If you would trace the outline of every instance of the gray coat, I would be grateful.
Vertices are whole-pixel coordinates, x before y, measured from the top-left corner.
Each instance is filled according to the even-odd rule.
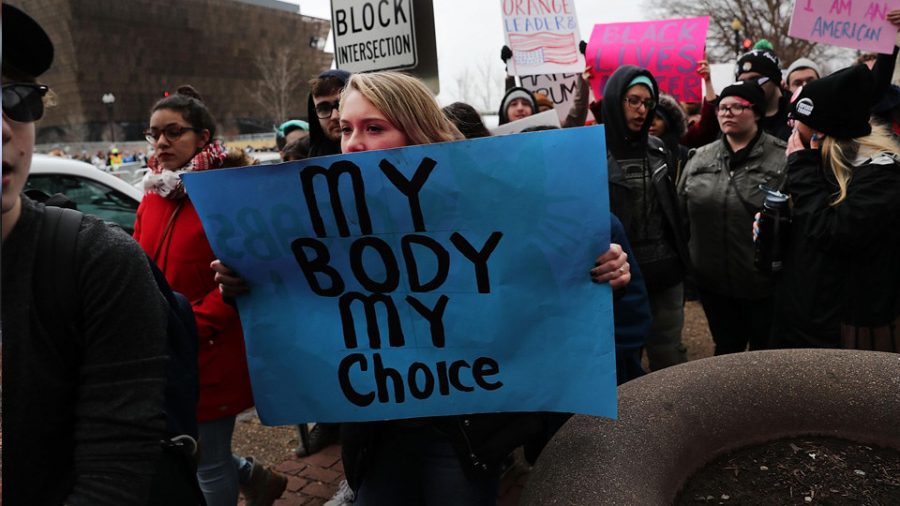
[[[724,296],[747,299],[760,299],[772,295],[771,279],[755,269],[754,262],[754,244],[752,238],[752,225],[755,213],[761,210],[764,198],[760,184],[778,188],[782,185],[786,163],[785,142],[764,132],[753,147],[747,161],[732,173],[729,169],[729,153],[724,138],[695,150],[688,162],[677,185],[677,192],[690,226],[689,248],[698,288]]]

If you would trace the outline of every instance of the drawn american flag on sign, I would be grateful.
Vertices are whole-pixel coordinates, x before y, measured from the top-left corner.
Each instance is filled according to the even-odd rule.
[[[578,61],[577,45],[573,33],[562,34],[547,32],[538,32],[533,34],[509,34],[509,41],[517,65],[530,66],[547,63],[562,64],[572,64]]]

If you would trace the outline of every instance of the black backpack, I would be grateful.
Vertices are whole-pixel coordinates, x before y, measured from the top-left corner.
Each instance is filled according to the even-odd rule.
[[[196,477],[196,460],[198,429],[196,415],[199,385],[198,378],[198,337],[193,311],[189,301],[182,295],[172,290],[161,272],[148,256],[147,260],[159,290],[168,304],[166,350],[168,356],[164,405],[167,422],[167,438],[160,442],[163,450],[152,484],[148,505],[206,505]],[[84,214],[75,210],[75,203],[59,193],[51,197],[39,191],[30,190],[25,193],[32,199],[45,203],[45,216],[38,244],[35,268],[35,291],[37,308],[52,335],[72,336],[72,342],[80,342],[78,326],[79,294],[75,285],[75,255],[78,235]]]

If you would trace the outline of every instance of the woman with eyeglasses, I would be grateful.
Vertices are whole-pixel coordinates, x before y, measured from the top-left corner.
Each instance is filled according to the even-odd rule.
[[[802,347],[848,348],[900,353],[900,144],[884,125],[870,123],[870,116],[876,87],[872,73],[865,64],[850,67],[809,83],[796,91],[789,109],[795,128],[787,143],[787,189],[792,203],[790,240],[775,291],[776,309],[772,332],[772,345],[779,348]]]
[[[761,185],[776,189],[781,187],[785,163],[785,142],[764,132],[759,126],[766,102],[765,93],[755,81],[742,81],[730,85],[722,91],[717,106],[718,121],[723,134],[722,138],[697,150],[689,160],[678,183],[678,193],[686,212],[691,232],[689,244],[697,287],[715,345],[715,355],[751,350],[767,348],[773,312],[773,287],[771,278],[754,267],[754,243],[748,231],[765,198]]]
[[[176,93],[157,102],[152,108],[149,127],[144,134],[155,150],[148,162],[149,172],[144,179],[145,194],[137,212],[134,237],[164,274],[172,289],[185,295],[192,303],[199,339],[198,359],[200,388],[197,412],[199,427],[199,446],[198,478],[208,506],[235,506],[240,486],[250,504],[269,504],[282,493],[286,486],[286,478],[264,469],[259,463],[232,455],[231,441],[236,415],[253,405],[241,326],[237,310],[223,300],[209,265],[215,258],[199,218],[180,179],[183,173],[223,168],[229,153],[217,138],[214,119],[196,91],[191,86],[181,86]]]
[[[661,139],[648,135],[658,106],[659,90],[655,77],[646,68],[623,64],[611,75],[604,88],[601,116],[606,132],[610,209],[622,222],[647,286],[653,322],[645,343],[650,369],[654,371],[688,361],[681,337],[684,320],[684,277],[690,266],[686,237],[675,192],[674,178],[676,162]]]

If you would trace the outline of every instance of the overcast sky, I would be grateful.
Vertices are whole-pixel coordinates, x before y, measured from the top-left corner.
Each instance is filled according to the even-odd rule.
[[[504,43],[501,16],[501,0],[433,0],[441,91],[438,98],[443,105],[449,104],[458,98],[454,81],[464,70],[466,66],[474,66],[485,59],[494,62],[502,78],[502,64],[499,58],[500,50]],[[641,8],[642,0],[568,0],[574,4],[578,16],[582,39],[587,42],[594,24],[621,21],[634,21],[646,19]],[[300,4],[301,14],[330,19],[330,0],[285,0]]]

